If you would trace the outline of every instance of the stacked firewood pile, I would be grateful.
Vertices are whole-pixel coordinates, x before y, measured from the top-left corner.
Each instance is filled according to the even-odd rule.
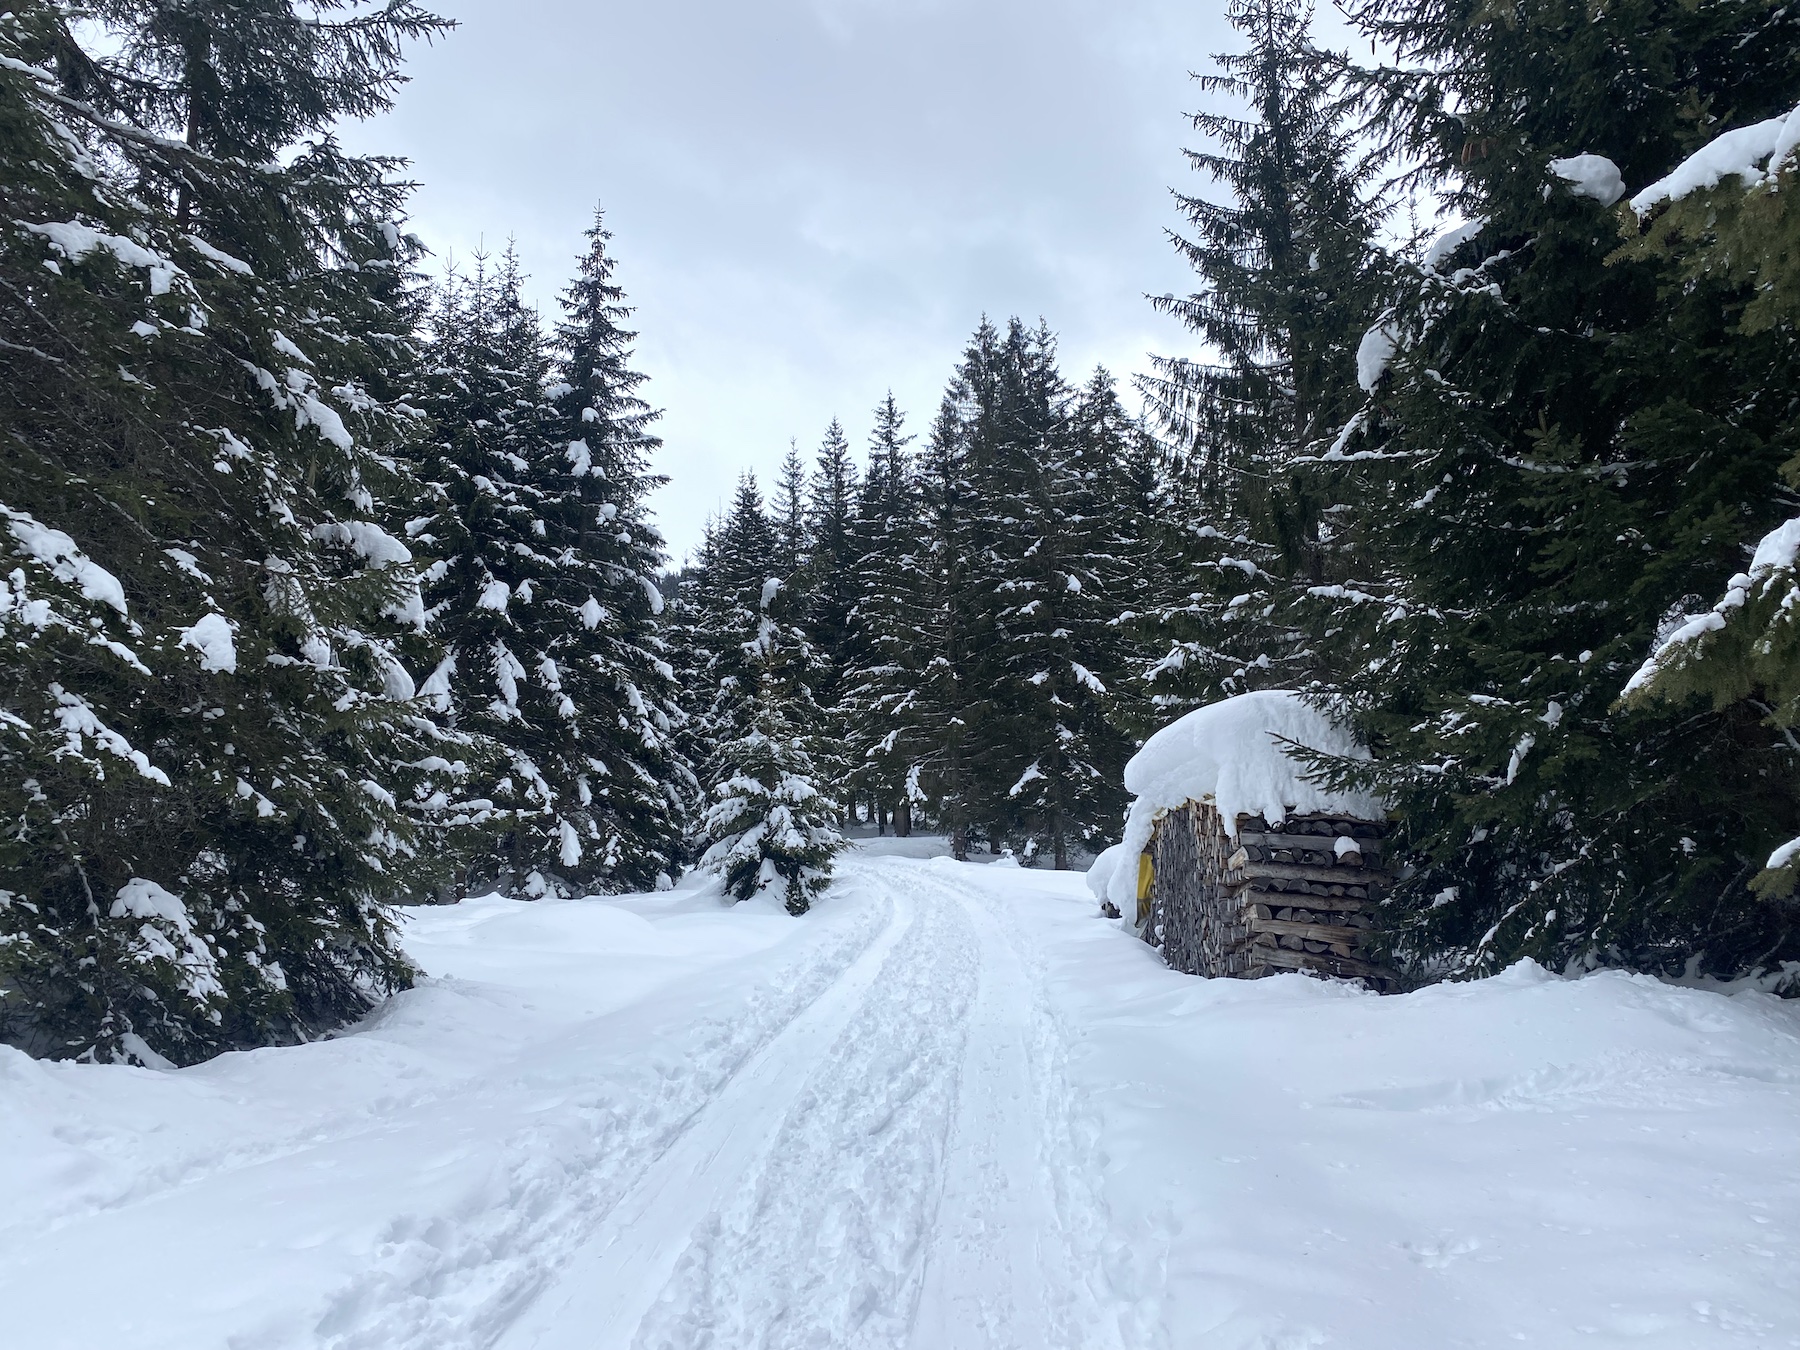
[[[1151,849],[1154,872],[1146,939],[1160,944],[1171,967],[1197,975],[1254,978],[1282,971],[1307,971],[1360,979],[1381,988],[1385,974],[1367,959],[1365,943],[1386,874],[1381,869],[1383,828],[1377,823],[1338,816],[1291,816],[1275,828],[1260,816],[1240,816],[1235,839],[1211,804],[1191,802],[1161,819]]]

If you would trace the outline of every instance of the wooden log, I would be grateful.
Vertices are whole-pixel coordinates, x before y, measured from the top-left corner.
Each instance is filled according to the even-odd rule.
[[[1315,915],[1313,919],[1300,921],[1321,923],[1363,931],[1373,927],[1373,920],[1369,915],[1343,907],[1344,902],[1333,902],[1329,905],[1309,912]],[[1240,912],[1243,919],[1249,923],[1259,920],[1277,920],[1287,913],[1287,921],[1293,921],[1291,907],[1260,903],[1244,905]]]
[[[1258,864],[1264,862],[1282,866],[1294,866],[1375,871],[1380,869],[1380,859],[1375,855],[1365,855],[1357,850],[1312,849],[1304,848],[1282,849],[1258,847],[1249,849],[1249,870],[1255,871]]]
[[[1247,925],[1252,933],[1290,934],[1299,937],[1327,943],[1356,943],[1365,936],[1364,931],[1353,927],[1330,925],[1310,921],[1250,918]]]
[[[1374,873],[1367,867],[1345,863],[1333,865],[1312,865],[1250,862],[1241,868],[1246,881],[1271,880],[1289,880],[1313,882],[1324,884],[1365,884]]]
[[[1243,845],[1227,864],[1233,870],[1257,871],[1264,865],[1331,867],[1346,865],[1348,856],[1362,858],[1360,854],[1340,856],[1336,851],[1327,848],[1275,847],[1260,845]],[[1360,861],[1353,865],[1362,866]]]
[[[1288,836],[1341,834],[1361,838],[1382,838],[1388,832],[1385,824],[1332,813],[1294,814],[1285,817],[1279,825],[1272,825],[1262,815],[1247,813],[1240,815],[1237,822],[1239,835],[1246,831]]]
[[[1317,883],[1291,881],[1280,879],[1244,878],[1231,880],[1226,884],[1240,896],[1250,897],[1259,902],[1290,904],[1295,902],[1295,897],[1314,895],[1336,899],[1363,901],[1369,899],[1372,886],[1364,882],[1341,884],[1342,896],[1332,896],[1333,886]],[[1252,899],[1247,898],[1242,903],[1250,903]],[[1265,901],[1263,897],[1273,897]]]
[[[1335,847],[1330,841],[1314,836],[1296,836],[1258,831],[1245,830],[1240,832],[1237,838],[1240,845],[1277,848],[1298,847],[1307,848],[1312,851],[1331,852]],[[1377,838],[1357,838],[1356,843],[1365,857],[1378,856],[1383,852],[1383,843]]]
[[[1382,979],[1382,972],[1365,961],[1328,954],[1323,956],[1287,950],[1258,948],[1256,959],[1265,965],[1288,970],[1308,970],[1320,973],[1374,979]]]

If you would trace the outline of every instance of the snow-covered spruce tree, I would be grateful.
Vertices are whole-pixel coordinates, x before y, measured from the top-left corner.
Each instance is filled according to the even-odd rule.
[[[775,540],[774,571],[784,579],[796,577],[809,561],[811,539],[807,506],[807,486],[805,466],[796,443],[792,440],[779,471],[771,508]]]
[[[27,5],[0,20],[0,169],[11,226],[0,235],[4,382],[0,484],[8,574],[0,607],[0,878],[0,1036],[37,1054],[191,1062],[223,1049],[298,1038],[350,1019],[411,978],[383,902],[436,882],[436,827],[455,793],[460,746],[441,737],[416,703],[409,670],[430,662],[412,557],[397,536],[419,493],[391,454],[411,425],[389,402],[394,374],[411,359],[394,303],[414,248],[394,226],[404,194],[383,160],[346,157],[328,133],[336,119],[386,107],[403,42],[445,26],[410,3],[338,23],[284,4],[196,3],[179,8],[123,3],[82,8]]]
[[[1378,308],[1384,268],[1374,241],[1381,216],[1371,192],[1372,163],[1358,150],[1354,126],[1332,84],[1330,60],[1312,45],[1310,5],[1303,0],[1233,0],[1226,17],[1247,42],[1245,51],[1214,56],[1219,72],[1197,77],[1202,94],[1241,106],[1242,112],[1202,111],[1191,119],[1210,147],[1186,152],[1190,165],[1224,190],[1225,198],[1177,193],[1192,234],[1171,236],[1198,277],[1196,293],[1154,301],[1203,343],[1207,358],[1164,357],[1141,384],[1174,453],[1163,535],[1185,563],[1152,612],[1163,646],[1143,672],[1163,718],[1247,688],[1295,685],[1318,674],[1318,651],[1290,615],[1292,591],[1333,583],[1347,560],[1334,558],[1329,515],[1335,476],[1296,462],[1317,459],[1359,405],[1355,346]]]
[[[543,467],[564,495],[551,527],[560,524],[569,541],[552,604],[568,604],[593,634],[593,644],[558,660],[589,737],[604,770],[589,763],[596,780],[583,856],[611,891],[665,886],[680,857],[684,803],[697,787],[693,772],[671,737],[682,712],[661,621],[663,601],[657,578],[666,560],[665,542],[649,516],[648,495],[666,480],[650,470],[649,459],[662,442],[649,430],[659,416],[641,397],[646,376],[631,365],[634,333],[625,329],[632,312],[617,281],[603,218],[597,211],[576,276],[561,298],[559,384],[554,390],[563,454]]]
[[[1137,743],[1169,721],[1169,713],[1137,676],[1166,651],[1164,620],[1154,609],[1155,601],[1172,593],[1175,578],[1186,561],[1185,552],[1171,538],[1174,490],[1167,470],[1165,448],[1140,418],[1129,417],[1122,405],[1115,380],[1106,369],[1097,367],[1071,409],[1074,454],[1067,466],[1072,480],[1065,489],[1066,509],[1078,520],[1082,549],[1089,555],[1109,631],[1093,633],[1097,667],[1110,671],[1106,721]]]
[[[712,772],[714,797],[700,826],[707,847],[700,864],[719,873],[725,892],[740,901],[773,886],[781,892],[789,914],[803,915],[831,880],[833,859],[845,843],[835,824],[836,810],[817,787],[812,751],[820,739],[804,729],[803,717],[817,711],[772,664],[757,667],[755,689],[750,694],[750,728],[746,734],[717,748]]]
[[[817,665],[795,610],[799,599],[778,578],[762,576],[773,536],[753,477],[744,476],[728,518],[712,536],[696,589],[700,635],[697,645],[710,653],[713,664],[705,682],[715,691],[702,723],[711,751],[702,769],[709,804],[697,830],[701,864],[720,874],[726,893],[739,900],[778,884],[790,913],[803,914],[830,879],[832,859],[844,843],[834,824],[835,809],[817,784],[815,765],[822,719],[809,687]]]
[[[835,799],[849,802],[852,768],[843,710],[846,672],[856,664],[857,633],[853,622],[864,588],[855,536],[859,482],[849,443],[837,418],[828,427],[817,454],[807,500],[807,530],[810,543],[805,564],[792,580],[815,661],[811,693],[827,720],[830,733],[821,743],[820,782]]]
[[[1082,443],[1074,398],[1055,367],[1054,340],[1045,328],[1027,331],[1016,318],[1001,337],[967,363],[963,377],[976,392],[968,430],[981,485],[976,531],[982,542],[973,565],[977,594],[990,610],[991,633],[972,670],[992,699],[993,711],[975,728],[976,758],[994,839],[1016,836],[1028,861],[1046,849],[1059,870],[1068,867],[1072,850],[1113,829],[1125,805],[1120,782],[1127,748],[1120,732],[1108,721],[1109,687],[1125,674],[1123,633],[1112,621],[1122,607],[1129,564],[1113,531],[1114,520],[1100,494],[1100,467]]]
[[[1622,185],[1653,183],[1719,130],[1787,111],[1800,84],[1800,17],[1774,3],[1692,7],[1669,0],[1630,0],[1594,24],[1553,3],[1523,3],[1501,15],[1426,0],[1367,7],[1357,21],[1406,68],[1370,72],[1363,81],[1382,128],[1467,222],[1431,248],[1359,351],[1367,404],[1347,425],[1343,448],[1357,455],[1339,522],[1363,557],[1381,566],[1322,615],[1314,632],[1343,651],[1344,687],[1378,755],[1372,776],[1401,821],[1410,868],[1388,907],[1391,944],[1429,969],[1482,972],[1516,959],[1732,972],[1792,950],[1792,929],[1745,884],[1796,826],[1793,754],[1752,704],[1616,703],[1619,693],[1666,626],[1719,593],[1743,564],[1741,547],[1792,513],[1776,471],[1795,448],[1787,366],[1744,340],[1735,301],[1686,292],[1658,259],[1618,252]]]
[[[921,550],[909,571],[919,584],[908,593],[895,588],[898,601],[878,649],[889,656],[877,696],[895,736],[893,750],[905,766],[905,792],[914,809],[926,812],[949,838],[955,858],[967,859],[972,828],[987,818],[979,764],[980,730],[993,713],[992,692],[976,669],[992,619],[977,588],[977,519],[981,491],[975,479],[964,411],[973,394],[959,376],[948,388],[919,461],[919,492],[924,524]],[[976,346],[990,345],[996,335],[984,321]]]
[[[1800,183],[1800,115],[1788,115],[1726,130],[1675,172],[1632,198],[1626,233],[1644,221],[1643,237],[1629,239],[1620,253],[1662,266],[1661,292],[1673,311],[1669,326],[1716,361],[1716,376],[1738,384],[1746,407],[1775,396],[1786,403],[1784,449],[1799,450],[1794,401],[1774,392],[1793,388],[1800,351],[1794,324],[1800,317],[1800,278],[1792,269],[1800,254],[1800,210],[1792,204]],[[1656,647],[1625,687],[1627,704],[1747,706],[1761,713],[1769,735],[1787,747],[1800,714],[1800,519],[1793,515],[1758,540],[1715,604],[1664,628]],[[1800,843],[1790,837],[1774,848],[1750,886],[1769,904],[1772,927],[1792,933],[1800,917],[1792,898],[1800,884]],[[1768,842],[1771,825],[1793,832],[1797,826],[1789,779],[1755,784],[1758,810],[1739,813],[1752,832],[1741,842],[1747,853]],[[1790,511],[1800,480],[1800,455],[1780,468]]]
[[[447,554],[432,570],[431,610],[449,651],[426,689],[448,718],[501,748],[500,764],[486,790],[505,816],[492,848],[473,858],[466,882],[528,895],[647,889],[662,883],[677,868],[680,765],[671,754],[673,682],[658,632],[660,539],[643,518],[651,413],[637,393],[643,378],[631,369],[622,295],[613,283],[604,230],[596,221],[580,274],[565,296],[561,354],[553,354],[521,294],[522,278],[511,250],[496,274],[479,259],[472,277],[445,285],[425,396],[441,434],[426,473],[442,485],[453,509],[443,539],[424,534]]]
[[[890,418],[887,464],[880,473],[894,509],[877,531],[881,542],[865,559],[868,590],[858,614],[864,655],[846,680],[849,732],[861,779],[892,801],[897,833],[908,834],[928,816],[949,837],[956,857],[967,857],[975,787],[968,751],[972,724],[981,717],[980,696],[966,681],[969,598],[965,580],[975,488],[968,475],[967,447],[958,406],[963,392],[953,383],[916,464],[891,477],[891,469],[906,464],[898,417]]]
[[[667,661],[676,675],[676,713],[671,740],[671,756],[685,771],[675,782],[680,806],[678,817],[683,829],[679,859],[684,865],[691,861],[695,825],[707,806],[699,775],[713,743],[706,723],[716,692],[710,683],[718,666],[702,597],[703,580],[719,522],[710,516],[704,523],[701,543],[683,565],[660,578],[665,601],[661,628]]]
[[[416,542],[440,555],[427,572],[429,613],[445,652],[423,688],[441,717],[494,749],[474,790],[495,805],[485,840],[463,856],[462,889],[500,887],[522,895],[577,888],[591,879],[578,871],[584,827],[593,828],[580,797],[593,770],[566,762],[584,749],[574,707],[559,675],[570,636],[583,643],[590,628],[581,616],[553,603],[550,593],[565,565],[547,524],[561,503],[533,466],[558,454],[545,387],[551,360],[536,314],[524,305],[517,258],[510,249],[497,270],[479,253],[468,275],[449,274],[438,289],[416,403],[430,414],[433,436],[420,453],[420,473],[441,490],[444,507],[436,519],[420,518],[412,527]]]
[[[713,749],[749,732],[750,671],[744,642],[756,633],[760,620],[760,597],[775,545],[775,533],[765,512],[760,489],[753,474],[741,475],[728,513],[709,524],[701,549],[683,581],[680,636],[688,741],[693,747],[704,788]]]
[[[852,614],[860,597],[861,579],[855,537],[859,489],[858,474],[841,424],[833,418],[820,445],[808,495],[809,556],[802,582],[806,597],[807,624],[813,645],[836,670],[847,664]],[[835,687],[816,690],[825,707],[835,703]]]
[[[844,674],[840,711],[852,789],[868,794],[880,829],[891,817],[897,836],[910,835],[914,802],[908,791],[908,768],[895,715],[905,690],[895,682],[907,667],[907,645],[914,637],[908,617],[929,588],[920,573],[924,551],[919,490],[908,447],[915,438],[904,430],[904,417],[890,392],[877,408],[870,439],[868,468],[858,501],[852,539],[860,595],[851,622],[850,662]]]

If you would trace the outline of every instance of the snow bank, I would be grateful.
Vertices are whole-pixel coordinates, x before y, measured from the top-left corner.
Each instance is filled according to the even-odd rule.
[[[1779,172],[1800,144],[1800,106],[1788,114],[1723,133],[1682,162],[1673,172],[1632,197],[1631,206],[1639,217],[1646,217],[1658,203],[1678,201],[1695,191],[1711,189],[1728,176],[1738,176],[1747,190]]]
[[[663,896],[526,904],[492,897],[408,913],[407,950],[433,977],[387,1003],[355,1033],[305,1045],[238,1053],[181,1071],[36,1061],[0,1045],[0,1303],[6,1310],[0,1342],[20,1350],[224,1350],[374,1350],[466,1350],[495,1343],[501,1327],[615,1201],[641,1155],[667,1147],[720,1083],[840,970],[878,915],[846,911],[806,925],[756,903],[732,910],[689,890]],[[199,989],[206,969],[181,938],[181,900],[136,879],[112,903],[164,937]],[[129,1253],[99,1290],[82,1288],[70,1256],[83,1248]],[[197,1295],[196,1270],[218,1296]]]
[[[1527,962],[1493,978],[1384,997],[1294,975],[1257,981],[1197,980],[1166,969],[1150,949],[1094,918],[1078,883],[1030,871],[1009,876],[1049,955],[1049,1004],[1075,1035],[1068,1076],[1089,1107],[1105,1168],[1104,1201],[1120,1251],[1105,1280],[1141,1317],[1126,1345],[1234,1350],[1621,1346],[1647,1350],[1726,1350],[1800,1345],[1800,1135],[1793,1123],[1800,1069],[1800,1004],[1757,993],[1697,992],[1618,971],[1566,979]],[[978,869],[998,896],[1002,874]]]
[[[1307,766],[1288,754],[1289,743],[1335,757],[1368,759],[1368,752],[1337,724],[1295,692],[1273,690],[1243,694],[1192,712],[1154,734],[1126,767],[1123,783],[1134,798],[1117,856],[1106,867],[1106,893],[1128,919],[1136,912],[1136,867],[1123,865],[1147,848],[1157,815],[1195,800],[1214,804],[1234,836],[1238,815],[1259,814],[1275,824],[1291,813],[1339,813],[1374,820],[1384,816],[1383,804],[1364,793],[1332,791],[1311,780]],[[1114,850],[1107,850],[1095,864],[1097,870]]]
[[[36,1350],[448,1350],[636,1346],[1062,1346],[1252,1350],[1634,1346],[1634,1350],[1739,1350],[1800,1344],[1799,1005],[1756,993],[1702,992],[1617,973],[1565,979],[1525,963],[1497,977],[1384,997],[1294,975],[1253,981],[1191,980],[1093,914],[1076,875],[854,854],[827,904],[797,923],[773,899],[726,908],[700,881],[663,895],[523,904],[490,897],[413,913],[405,941],[429,977],[347,1035],[172,1071],[36,1061],[0,1046],[0,1297],[9,1344]],[[176,902],[141,885],[120,902],[145,923],[174,924]],[[626,1315],[557,1316],[610,1303]]]
[[[1128,861],[1135,863],[1135,855],[1131,853],[1126,844],[1122,843],[1106,848],[1096,857],[1084,877],[1089,890],[1096,900],[1104,902],[1109,899],[1112,878],[1121,865]],[[1135,874],[1132,883],[1135,891]]]

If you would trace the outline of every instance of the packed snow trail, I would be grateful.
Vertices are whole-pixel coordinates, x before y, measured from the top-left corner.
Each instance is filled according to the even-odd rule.
[[[1251,982],[1191,980],[1097,914],[1081,877],[895,852],[892,841],[853,853],[816,912],[796,922],[768,899],[728,907],[698,878],[671,894],[529,904],[489,897],[412,915],[406,944],[431,977],[341,1038],[166,1071],[37,1062],[0,1047],[0,1294],[6,1350],[1253,1350],[1628,1346],[1649,1350],[1800,1348],[1800,1005],[1755,992],[1690,990],[1616,972],[1565,980],[1526,963],[1493,979],[1384,998],[1297,976]]]
[[[1004,919],[963,890],[916,872],[890,878],[896,922],[827,993],[740,1073],[680,1142],[665,1153],[501,1344],[505,1350],[680,1350],[695,1346],[766,1347],[1096,1347],[1112,1345],[1098,1302],[1069,1297],[1088,1288],[1066,1245],[1050,1182],[1053,1171],[1090,1162],[1048,1156],[1030,1042],[1033,1002],[1017,955],[1002,936]]]

